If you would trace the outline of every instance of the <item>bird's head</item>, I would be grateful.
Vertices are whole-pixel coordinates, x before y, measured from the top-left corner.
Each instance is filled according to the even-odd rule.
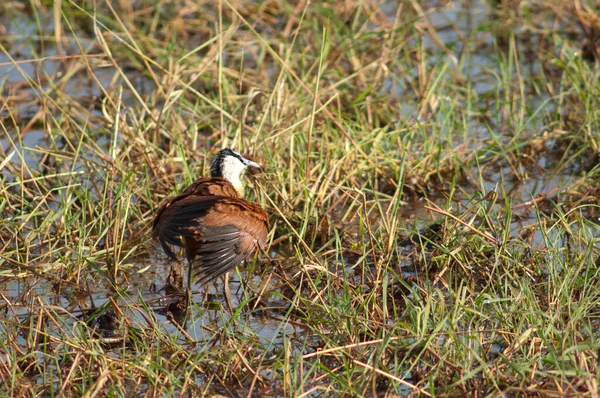
[[[243,157],[238,153],[228,148],[225,148],[218,152],[213,161],[211,167],[211,177],[222,177],[230,181],[240,196],[243,196],[244,190],[244,184],[242,181],[241,176],[248,167],[253,167],[260,168],[260,165]]]

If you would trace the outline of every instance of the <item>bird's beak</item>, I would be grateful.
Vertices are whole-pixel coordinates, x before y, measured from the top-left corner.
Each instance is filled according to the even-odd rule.
[[[244,158],[245,162],[244,162],[247,167],[251,167],[260,168],[262,167],[258,164],[252,161],[245,159]]]

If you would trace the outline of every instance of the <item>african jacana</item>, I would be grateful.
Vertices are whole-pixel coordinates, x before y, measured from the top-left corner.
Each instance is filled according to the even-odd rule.
[[[205,284],[224,274],[265,245],[269,228],[268,215],[259,205],[241,198],[244,192],[244,186],[241,176],[248,167],[261,167],[256,163],[244,158],[240,154],[229,149],[224,149],[218,152],[211,165],[211,177],[201,177],[180,194],[168,200],[160,208],[153,224],[153,237],[158,239],[165,253],[172,258],[176,257],[170,245],[184,248],[189,267],[188,276],[188,287],[191,286],[192,269],[196,269],[195,276],[200,276],[198,283]]]

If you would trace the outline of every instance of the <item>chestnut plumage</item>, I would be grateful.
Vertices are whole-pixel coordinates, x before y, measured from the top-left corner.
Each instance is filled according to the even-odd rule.
[[[198,276],[198,283],[205,284],[219,277],[253,254],[257,250],[265,245],[269,228],[268,215],[259,205],[241,198],[243,187],[240,176],[247,167],[260,167],[255,163],[228,149],[224,149],[218,153],[212,164],[210,177],[201,177],[180,194],[166,201],[159,210],[153,225],[153,235],[160,243],[166,254],[172,258],[176,258],[172,246],[183,247],[190,267],[190,275]]]

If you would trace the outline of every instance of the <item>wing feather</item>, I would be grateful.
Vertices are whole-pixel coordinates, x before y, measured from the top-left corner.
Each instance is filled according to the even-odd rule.
[[[267,213],[258,205],[236,197],[187,195],[183,194],[162,206],[154,223],[153,234],[160,242],[167,255],[176,258],[171,246],[185,247],[187,258],[201,284],[207,283],[217,278],[238,264],[257,250],[265,245],[269,227]]]

